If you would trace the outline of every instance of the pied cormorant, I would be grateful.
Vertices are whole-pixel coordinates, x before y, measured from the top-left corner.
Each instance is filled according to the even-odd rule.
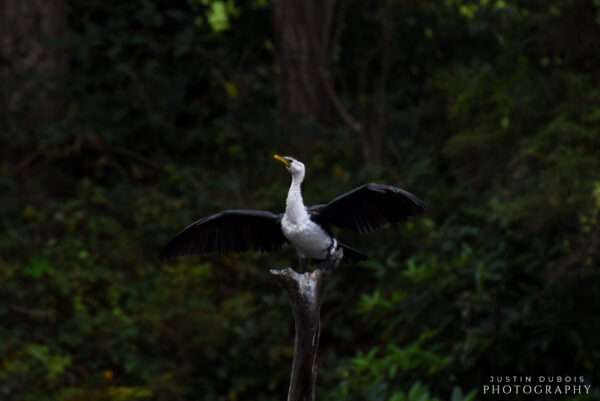
[[[370,183],[356,188],[335,198],[329,203],[306,207],[302,199],[301,187],[305,174],[305,167],[303,163],[289,156],[274,155],[275,159],[283,163],[292,176],[292,181],[288,192],[285,212],[277,214],[267,211],[244,209],[226,210],[199,220],[189,225],[172,239],[163,250],[161,256],[166,259],[182,255],[198,254],[214,252],[222,253],[251,250],[264,251],[273,251],[290,242],[298,254],[301,269],[305,269],[310,260],[316,261],[319,268],[332,268],[337,266],[342,259],[354,261],[365,260],[366,256],[360,252],[338,241],[328,227],[333,226],[362,233],[368,233],[391,223],[399,222],[409,217],[421,214],[424,210],[424,205],[416,196],[402,189],[393,186]]]

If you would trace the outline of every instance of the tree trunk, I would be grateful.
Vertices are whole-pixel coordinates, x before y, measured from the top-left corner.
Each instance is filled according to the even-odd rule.
[[[24,114],[28,121],[45,122],[60,115],[64,107],[64,97],[62,85],[67,63],[66,52],[61,44],[65,37],[66,29],[66,9],[64,0],[3,0],[0,4],[0,103],[3,112]]]
[[[297,121],[290,121],[291,116],[307,118],[323,126],[336,126],[340,123],[361,137],[365,135],[362,125],[345,106],[337,94],[331,72],[331,55],[336,44],[340,23],[336,23],[336,0],[275,0],[274,5],[274,24],[277,46],[277,55],[280,72],[280,100],[288,131],[295,132],[297,127]]]
[[[320,311],[325,279],[330,275],[328,271],[318,269],[312,272],[298,273],[290,268],[280,270],[271,270],[271,272],[287,291],[292,305],[295,327],[294,353],[290,383],[287,401],[316,401],[316,383],[318,371],[318,353],[320,334]]]
[[[331,44],[333,32],[333,25],[335,0],[277,0],[274,4],[274,24],[277,41],[277,53],[280,70],[280,87],[283,110],[286,115],[297,115],[311,118],[319,123],[326,124],[331,123],[331,104],[326,87],[330,79],[329,75]]]

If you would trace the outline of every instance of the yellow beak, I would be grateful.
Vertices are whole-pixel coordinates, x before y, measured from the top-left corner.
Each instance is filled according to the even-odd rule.
[[[277,154],[276,154],[272,157],[277,160],[283,163],[286,167],[289,166],[290,162],[284,158],[284,157]]]

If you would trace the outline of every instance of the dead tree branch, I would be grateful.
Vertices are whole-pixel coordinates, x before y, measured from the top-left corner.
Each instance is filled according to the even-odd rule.
[[[329,272],[318,269],[312,272],[299,273],[290,268],[280,270],[274,269],[270,271],[288,293],[292,306],[295,323],[294,353],[290,383],[287,401],[316,401],[316,383],[318,371],[318,365],[317,361],[320,333],[320,310],[322,302],[324,285]]]

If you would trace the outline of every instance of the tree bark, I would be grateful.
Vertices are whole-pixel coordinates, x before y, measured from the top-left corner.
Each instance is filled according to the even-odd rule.
[[[3,0],[0,4],[0,78],[0,99],[2,111],[11,113],[16,112],[25,113],[29,120],[44,121],[58,116],[64,109],[64,98],[62,85],[67,63],[66,52],[63,46],[58,44],[66,35],[66,8],[64,0]]]
[[[277,55],[280,72],[280,96],[284,118],[288,131],[294,132],[297,127],[296,121],[290,119],[291,115],[310,119],[323,126],[336,126],[340,124],[359,136],[363,140],[368,137],[362,124],[344,104],[337,94],[331,72],[331,59],[339,34],[341,25],[336,17],[336,0],[275,0],[274,5],[274,24],[277,47]],[[339,7],[343,7],[342,1]]]
[[[280,88],[283,110],[285,114],[295,114],[304,117],[309,117],[320,123],[326,124],[331,123],[331,105],[326,86],[329,79],[330,56],[332,43],[335,0],[279,0],[274,2],[274,24],[277,41],[277,54],[280,71]]]
[[[283,287],[287,290],[292,306],[295,323],[294,353],[290,383],[287,401],[316,401],[316,383],[318,372],[318,351],[320,335],[320,310],[322,303],[324,283],[330,272],[318,269],[312,272],[298,273],[290,268],[280,270],[270,270]]]

